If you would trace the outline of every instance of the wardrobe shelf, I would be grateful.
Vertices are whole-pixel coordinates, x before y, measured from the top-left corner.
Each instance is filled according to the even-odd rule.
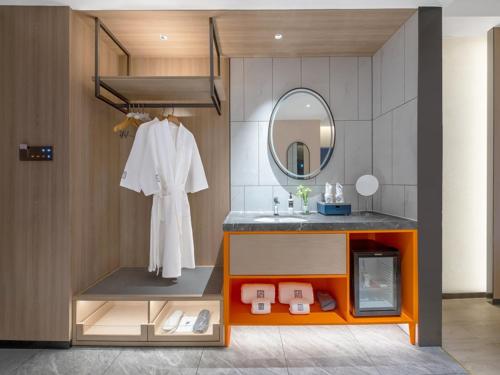
[[[95,40],[100,41],[100,31],[104,32],[126,57],[126,76],[100,76],[100,43],[95,43],[95,73],[93,77],[95,89],[95,97],[123,112],[128,113],[133,105],[144,108],[215,108],[218,114],[222,114],[221,101],[225,100],[224,85],[221,78],[221,53],[217,36],[216,24],[213,16],[208,19],[209,65],[210,76],[131,76],[131,55],[125,47],[101,21],[98,17],[95,17]],[[113,96],[101,94],[101,88]]]
[[[148,336],[150,341],[194,341],[206,341],[219,342],[222,336],[221,329],[221,301],[170,301],[165,303],[160,311],[149,326]],[[202,309],[210,310],[210,319],[207,331],[204,333],[193,333],[165,332],[162,328],[164,323],[173,311],[180,310],[187,316],[197,316]]]
[[[212,100],[210,82],[210,76],[100,76],[100,82],[127,98],[130,104],[138,103],[143,104],[171,103],[179,106],[183,104],[187,105],[200,104],[212,105]],[[220,77],[214,79],[214,84],[220,99],[220,100],[225,101],[225,94],[223,82]]]
[[[138,345],[143,346],[222,346],[224,339],[222,317],[222,267],[202,266],[194,269],[183,269],[182,276],[176,279],[165,279],[143,268],[120,268],[75,297],[73,303],[74,324],[73,345],[120,346]],[[190,333],[169,333],[162,330],[163,324],[173,310],[181,309],[186,316],[196,317],[204,308],[211,312],[209,327],[206,333],[200,334]]]
[[[222,271],[221,267],[206,266],[201,266],[194,269],[184,269],[181,276],[176,279],[166,279],[151,272],[144,268],[121,268],[102,279],[74,298],[77,300],[95,301],[104,300],[133,300],[137,301],[141,300],[145,301],[154,300],[195,300],[199,299],[218,300],[222,299]]]
[[[76,322],[76,335],[78,340],[128,341],[147,341],[148,303],[144,301],[109,301],[104,303],[86,318]]]

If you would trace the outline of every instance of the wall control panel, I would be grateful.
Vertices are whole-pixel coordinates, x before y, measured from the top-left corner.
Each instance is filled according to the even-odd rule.
[[[20,144],[19,149],[19,160],[24,161],[53,161],[53,146],[48,145],[46,146],[30,146],[26,144]]]

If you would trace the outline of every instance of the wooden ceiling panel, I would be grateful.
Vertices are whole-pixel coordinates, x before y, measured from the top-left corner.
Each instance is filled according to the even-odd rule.
[[[379,9],[377,10],[305,10],[273,11],[97,11],[88,13],[99,17],[127,48],[135,56],[162,57],[206,57],[208,53],[208,17],[215,16],[223,55],[230,57],[257,57],[302,56],[372,56],[416,10],[412,9]],[[160,33],[169,36],[167,41],[160,41]],[[276,33],[282,34],[283,38],[278,41],[273,38]]]

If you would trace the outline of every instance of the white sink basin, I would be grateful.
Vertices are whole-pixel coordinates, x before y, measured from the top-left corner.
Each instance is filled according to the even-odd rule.
[[[276,217],[272,216],[274,217],[259,217],[254,219],[254,221],[262,223],[300,223],[305,222],[308,220],[302,218],[296,217]]]

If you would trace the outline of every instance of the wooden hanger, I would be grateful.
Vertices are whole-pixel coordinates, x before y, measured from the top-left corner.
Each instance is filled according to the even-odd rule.
[[[123,120],[119,123],[113,127],[113,132],[118,133],[116,132],[121,132],[125,131],[128,127],[133,126],[137,128],[141,123],[140,121],[133,116],[134,111],[133,110],[127,114],[124,120]]]
[[[168,114],[165,118],[164,113],[162,117],[167,119],[170,122],[178,126],[182,125],[181,124],[181,121],[174,115],[175,109],[174,107],[173,110],[171,114]]]

